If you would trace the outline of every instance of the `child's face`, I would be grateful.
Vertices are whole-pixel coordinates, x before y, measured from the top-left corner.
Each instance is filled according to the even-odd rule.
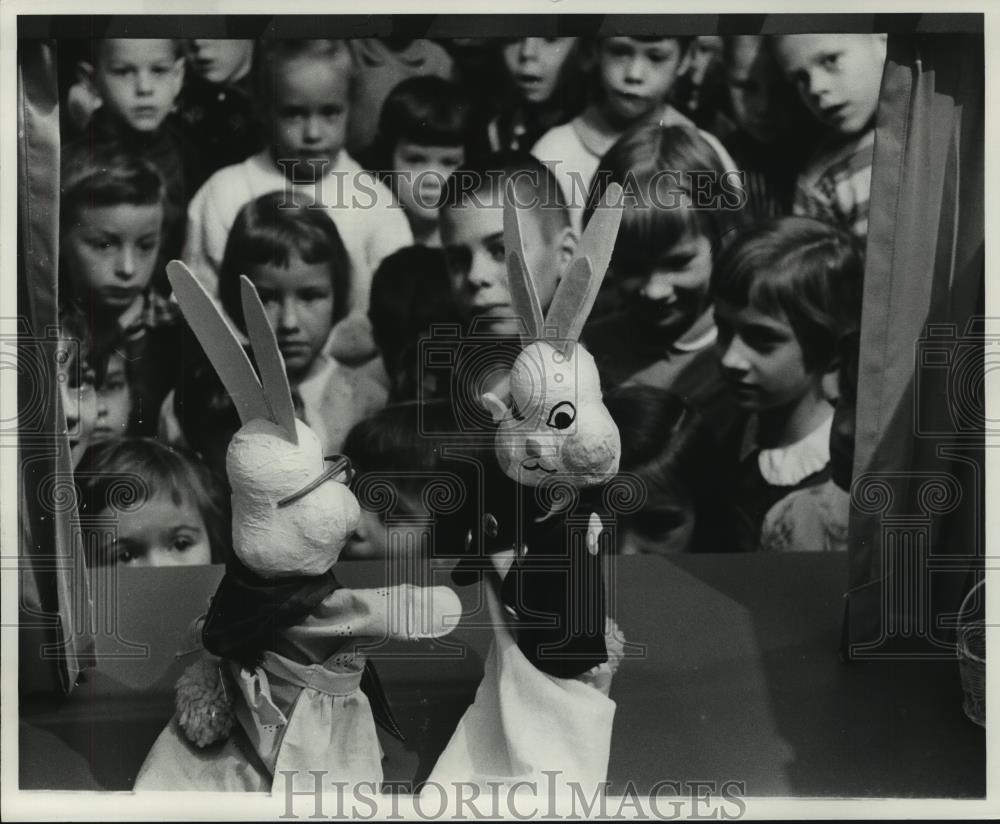
[[[97,398],[97,418],[93,436],[95,441],[125,436],[132,405],[132,393],[127,378],[125,358],[120,352],[115,351],[110,355],[103,382],[96,392]]]
[[[74,225],[63,233],[63,255],[72,282],[78,294],[98,303],[105,310],[121,312],[131,305],[147,288],[155,266],[160,245],[163,219],[162,206],[158,204],[141,206],[122,204],[80,209]]]
[[[400,203],[406,212],[419,220],[436,222],[438,215],[438,205],[446,179],[464,162],[464,149],[460,146],[426,146],[401,140],[396,146],[392,159],[392,171],[397,173],[395,190]]]
[[[599,47],[599,70],[603,94],[603,107],[605,115],[614,123],[624,126],[639,122],[662,106],[674,82],[682,56],[680,46],[676,39],[666,38],[656,41],[642,41],[627,37],[610,37],[602,40]]]
[[[727,70],[727,80],[733,112],[738,125],[755,140],[765,144],[773,141],[781,130],[783,113],[775,92],[784,81],[780,74],[780,69],[765,47],[763,38],[758,36],[734,36],[730,61]]]
[[[253,52],[253,41],[238,39],[192,39],[190,43],[190,60],[192,68],[202,77],[209,82],[221,85],[232,83],[244,77],[250,71]]]
[[[402,521],[397,524],[387,524],[380,514],[362,508],[360,518],[353,534],[341,555],[344,559],[382,559],[402,554],[418,556],[421,552],[430,550],[431,527],[417,522]],[[399,511],[415,519],[428,518],[428,511],[418,497],[400,492],[397,507]]]
[[[176,55],[173,40],[121,39],[109,39],[102,44],[94,78],[98,93],[106,105],[136,131],[151,132],[159,128],[172,109],[183,83],[184,59]]]
[[[503,55],[507,71],[524,99],[532,103],[541,103],[549,100],[556,88],[560,72],[565,62],[570,55],[577,38],[571,37],[542,38],[537,37],[515,39],[503,47]]]
[[[517,335],[522,328],[511,305],[503,237],[503,205],[486,192],[480,192],[474,200],[451,206],[443,212],[441,224],[442,240],[446,250],[453,292],[459,309],[467,320],[478,319],[476,330],[489,334],[509,336]],[[571,229],[547,234],[537,209],[524,209],[522,213],[522,239],[527,257],[527,266],[535,278],[535,286],[543,309],[547,307],[573,250]]]
[[[807,106],[822,123],[837,134],[849,136],[870,128],[876,111],[886,50],[885,35],[846,35],[799,34],[783,36],[777,39],[775,46],[776,55],[786,75],[794,82]]]
[[[661,339],[675,340],[709,309],[709,285],[713,260],[711,245],[706,237],[689,232],[660,258],[632,271],[622,271],[612,268],[611,276],[618,285],[621,296],[637,322]]]
[[[276,67],[273,83],[273,100],[270,114],[271,144],[275,160],[304,161],[320,176],[324,166],[333,167],[345,142],[349,103],[348,67],[327,60],[305,58],[290,59]],[[296,179],[309,177],[309,169],[304,168],[295,169]]]
[[[137,567],[153,567],[206,565],[211,563],[211,549],[208,534],[199,509],[192,501],[182,497],[178,504],[170,492],[160,491],[133,510],[119,511],[115,541],[109,541],[105,548],[107,562]]]
[[[749,411],[761,412],[786,407],[799,401],[818,384],[822,376],[806,369],[803,350],[785,314],[774,316],[748,306],[740,308],[717,298],[714,302],[715,318],[718,329],[717,345],[725,377],[733,390],[740,407]]]
[[[76,466],[91,443],[98,414],[94,372],[87,364],[79,360],[81,355],[79,342],[64,337],[60,339],[57,352],[57,379],[68,432],[72,465]]]
[[[304,263],[297,254],[290,257],[287,268],[271,264],[257,264],[248,267],[247,276],[257,289],[269,321],[274,331],[290,380],[297,383],[306,376],[326,342],[331,330],[334,311],[334,302],[331,267],[328,262]]]

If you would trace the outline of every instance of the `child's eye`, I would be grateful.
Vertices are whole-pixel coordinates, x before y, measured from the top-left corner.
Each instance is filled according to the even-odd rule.
[[[840,54],[828,54],[823,57],[822,62],[823,67],[829,69],[833,69],[838,66],[840,58]]]
[[[193,539],[188,536],[179,536],[174,540],[173,547],[174,550],[180,552],[184,552],[191,548],[194,544]]]
[[[563,401],[556,405],[551,411],[548,418],[547,425],[560,430],[568,429],[574,422],[576,417],[576,410],[574,405],[568,401]]]
[[[330,294],[326,291],[317,289],[315,290],[307,290],[300,293],[301,300],[308,302],[322,301],[329,298]]]
[[[320,112],[321,115],[326,118],[332,118],[340,116],[343,112],[343,108],[338,106],[328,106],[322,108]]]
[[[86,244],[92,248],[101,250],[110,248],[112,245],[112,241],[105,238],[89,238],[85,240]]]
[[[651,63],[658,64],[665,62],[668,58],[668,55],[660,52],[647,53],[647,57]]]
[[[505,263],[505,249],[502,241],[499,242],[494,242],[487,245],[487,251],[490,255],[493,261],[499,263]]]
[[[273,304],[280,301],[280,295],[276,292],[258,288],[258,293],[262,303],[265,304]]]

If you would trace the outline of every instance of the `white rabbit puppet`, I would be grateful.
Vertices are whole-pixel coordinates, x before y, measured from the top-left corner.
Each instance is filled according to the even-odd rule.
[[[451,588],[402,585],[380,589],[349,589],[341,586],[331,571],[360,517],[359,503],[343,481],[350,475],[349,464],[341,455],[324,458],[317,436],[296,417],[281,355],[258,296],[249,280],[242,278],[242,300],[250,342],[260,371],[259,381],[246,353],[204,289],[181,262],[168,264],[168,276],[183,312],[233,400],[243,425],[230,442],[226,464],[232,492],[234,555],[199,631],[206,649],[219,659],[206,658],[188,670],[178,683],[177,712],[153,746],[137,778],[135,789],[276,790],[287,771],[324,770],[341,781],[382,781],[381,752],[375,731],[373,711],[390,731],[399,734],[361,646],[379,638],[414,639],[446,635],[457,623],[462,606]]]
[[[484,547],[490,561],[468,558],[494,585],[485,588],[496,634],[480,689],[430,776],[435,783],[470,779],[482,785],[532,783],[565,792],[571,785],[591,793],[606,780],[615,705],[607,693],[625,646],[614,623],[606,616],[602,564],[598,551],[603,541],[599,497],[618,470],[621,436],[603,403],[595,361],[577,342],[610,260],[621,218],[621,187],[612,185],[592,216],[544,319],[531,274],[526,269],[514,189],[509,183],[505,194],[504,233],[512,305],[528,323],[522,349],[511,369],[508,401],[493,392],[482,396],[496,419],[495,454],[503,477],[487,480],[487,512],[483,515]]]

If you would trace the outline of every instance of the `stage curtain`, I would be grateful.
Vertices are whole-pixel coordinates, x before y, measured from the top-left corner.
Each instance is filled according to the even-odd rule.
[[[981,569],[984,546],[984,346],[986,339],[984,312],[984,46],[981,34],[891,34],[878,111],[864,289],[850,530],[850,587],[845,638],[848,655],[855,659],[886,656],[949,657],[958,607]]]

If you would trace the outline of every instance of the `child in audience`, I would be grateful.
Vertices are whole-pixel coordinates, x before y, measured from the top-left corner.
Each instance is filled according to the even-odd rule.
[[[626,134],[605,154],[591,194],[594,203],[612,181],[627,186],[622,221],[606,280],[606,293],[600,303],[618,305],[603,316],[596,309],[583,337],[596,359],[605,387],[635,383],[671,390],[719,426],[731,418],[732,408],[713,348],[717,332],[712,317],[709,283],[713,262],[741,218],[742,194],[738,175],[726,172],[711,146],[693,127],[650,124]]]
[[[545,134],[531,150],[539,160],[552,165],[570,208],[573,228],[579,233],[590,185],[602,157],[623,134],[636,127],[649,124],[694,126],[690,120],[666,101],[691,38],[685,37],[611,37],[601,39],[596,46],[597,77],[591,100],[581,114],[568,123],[555,127]],[[720,142],[706,131],[703,136],[718,154],[724,169],[731,169],[735,166]]]
[[[85,315],[79,308],[67,303],[60,311],[59,339],[56,360],[56,380],[59,390],[66,427],[72,466],[76,466],[90,445],[93,438],[98,416],[96,386],[102,382],[105,362]]]
[[[382,371],[381,381],[388,387],[389,401],[394,402],[437,396],[439,388],[432,382],[433,375],[420,360],[421,342],[429,337],[435,324],[457,324],[459,319],[451,294],[445,253],[441,249],[413,246],[394,253],[383,261],[373,277],[369,314],[374,341],[381,355],[380,361],[376,361]]]
[[[321,210],[304,205],[293,206],[286,203],[284,192],[273,192],[249,202],[238,213],[229,236],[220,270],[219,290],[222,307],[245,333],[239,278],[245,274],[255,286],[275,334],[293,392],[301,397],[305,420],[318,436],[326,455],[338,452],[350,427],[384,405],[387,391],[365,372],[342,364],[324,352],[333,325],[346,313],[349,269],[347,254],[334,223]]]
[[[94,442],[123,437],[128,433],[132,409],[132,390],[128,375],[128,364],[122,351],[116,349],[110,353],[103,380],[96,391],[97,403],[97,415],[93,436]]]
[[[346,249],[350,265],[347,306],[363,315],[367,310],[371,275],[382,258],[413,241],[408,222],[387,188],[366,173],[343,148],[350,115],[350,96],[355,70],[349,49],[342,41],[332,40],[262,41],[255,59],[256,82],[255,94],[262,103],[268,148],[243,162],[217,171],[197,193],[189,205],[187,241],[183,258],[212,295],[217,293],[219,273],[230,230],[239,210],[252,199],[271,192],[284,192],[286,203],[311,203],[334,223]]]
[[[141,159],[106,148],[93,149],[79,144],[63,153],[60,211],[60,299],[85,313],[96,335],[105,340],[114,340],[129,365],[129,381],[134,409],[142,417],[142,432],[156,432],[156,411],[173,382],[172,342],[175,328],[157,308],[168,304],[151,291],[150,284],[158,263],[163,234],[165,194],[163,181],[157,169]]]
[[[356,474],[352,485],[362,509],[359,525],[340,557],[361,559],[384,558],[401,552],[425,559],[457,557],[463,552],[465,538],[457,522],[430,510],[436,497],[428,492],[436,487],[443,493],[447,484],[455,498],[469,494],[459,479],[462,475],[461,461],[447,459],[442,448],[445,439],[428,433],[442,431],[435,422],[447,422],[446,400],[426,403],[406,402],[388,406],[355,426],[347,436],[343,451],[350,459]],[[386,484],[394,491],[394,496],[384,495]],[[450,494],[446,493],[439,498],[447,503]]]
[[[452,57],[442,45],[432,40],[397,37],[381,38],[353,38],[347,41],[356,67],[357,80],[352,89],[351,103],[352,115],[348,121],[346,143],[347,151],[356,157],[366,152],[376,138],[380,113],[389,94],[399,83],[409,78],[420,76],[433,76],[448,80],[453,79],[454,66]]]
[[[264,148],[263,129],[259,119],[252,87],[254,41],[246,39],[191,39],[188,44],[188,68],[183,89],[181,110],[185,139],[185,179],[189,194],[196,192],[209,176],[221,168],[240,162]]]
[[[185,64],[182,41],[171,39],[110,39],[96,40],[90,60],[81,61],[78,67],[80,78],[100,104],[75,142],[83,151],[109,145],[124,154],[143,159],[158,169],[165,183],[164,216],[164,235],[161,245],[161,262],[177,256],[183,241],[183,213],[188,198],[183,166],[183,145],[178,118],[173,114],[183,84]]]
[[[830,477],[830,437],[838,368],[838,340],[859,325],[862,258],[853,237],[835,227],[808,217],[786,217],[751,229],[735,241],[716,262],[711,283],[722,369],[740,407],[750,416],[745,426],[736,427],[725,448],[734,459],[732,488],[723,495],[728,510],[719,520],[732,528],[725,547],[734,551],[751,551],[760,548],[762,522],[770,509],[792,492],[825,483]],[[729,475],[723,468],[720,479]]]
[[[87,549],[87,561],[92,567],[113,564],[141,567],[203,565],[223,562],[229,551],[229,504],[224,485],[193,455],[149,438],[124,438],[106,441],[90,448],[78,468],[76,480],[80,520]]]
[[[415,243],[422,245],[440,246],[438,206],[445,181],[464,161],[468,127],[468,108],[456,85],[439,77],[428,76],[405,79],[387,97],[382,109],[378,132],[366,165],[384,181],[396,196],[408,219]]]
[[[572,257],[578,237],[570,225],[569,213],[557,180],[551,170],[530,155],[499,154],[483,159],[480,165],[457,171],[449,180],[443,197],[441,229],[453,292],[458,309],[465,322],[479,334],[516,337],[522,328],[520,319],[514,316],[510,301],[503,234],[503,195],[508,180],[514,181],[519,204],[526,207],[520,209],[524,245],[528,257],[527,266],[537,279],[535,286],[544,312],[553,295],[557,284]]]
[[[644,502],[641,510],[633,514],[617,516],[617,551],[622,554],[667,554],[692,551],[716,551],[712,531],[715,519],[711,511],[716,502],[710,491],[714,482],[707,470],[717,450],[715,441],[696,412],[676,395],[661,389],[637,385],[619,388],[605,395],[605,403],[621,433],[622,451],[619,473],[620,477],[640,487]]]
[[[725,39],[722,58],[735,128],[722,138],[743,174],[749,213],[756,222],[791,214],[797,174],[804,160],[803,147],[808,149],[811,144],[812,123],[805,120],[799,100],[767,45],[765,37],[757,35],[737,35]]]
[[[487,137],[491,152],[529,151],[548,130],[575,117],[583,109],[586,86],[579,51],[579,37],[525,37],[506,41],[501,49],[508,82],[506,98],[498,114],[487,125]]]
[[[838,389],[830,435],[830,478],[822,484],[794,492],[782,499],[767,513],[761,532],[761,548],[766,551],[846,551],[848,547],[851,483],[852,479],[857,388],[859,330],[855,328],[847,332],[841,339],[838,346],[840,366]]]
[[[823,129],[822,143],[799,176],[793,212],[829,221],[849,231],[862,242],[867,238],[867,230],[876,115],[886,52],[886,34],[797,34],[776,36],[773,44],[776,57],[785,73],[796,86],[802,98]]]

